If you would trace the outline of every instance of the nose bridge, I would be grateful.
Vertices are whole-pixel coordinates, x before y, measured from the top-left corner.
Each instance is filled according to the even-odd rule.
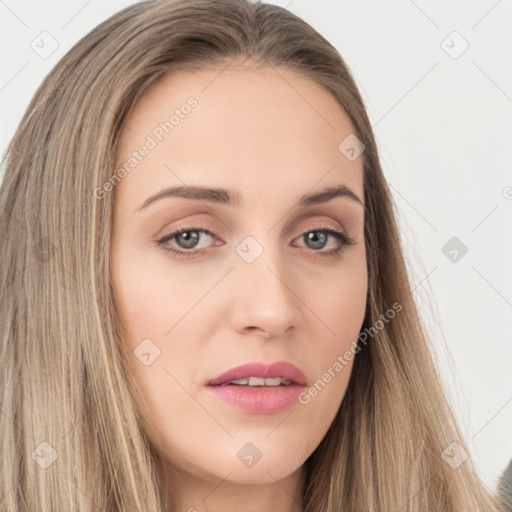
[[[270,335],[279,335],[297,322],[297,299],[293,291],[293,284],[281,249],[272,234],[258,235],[259,240],[254,236],[249,236],[242,240],[236,248],[237,256],[235,260],[234,285],[234,294],[235,310],[233,321],[237,329],[259,327]]]

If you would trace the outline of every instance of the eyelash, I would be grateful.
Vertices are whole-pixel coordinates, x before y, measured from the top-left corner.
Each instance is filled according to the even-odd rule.
[[[320,226],[309,230],[302,233],[299,238],[311,232],[320,232],[329,234],[335,237],[340,243],[339,247],[329,251],[313,250],[314,257],[330,257],[335,258],[339,257],[341,252],[347,247],[355,244],[354,240],[344,232],[335,230],[331,227]],[[185,251],[166,246],[164,244],[180,234],[187,232],[201,232],[214,237],[213,233],[207,229],[197,226],[180,228],[165,235],[156,240],[157,246],[162,246],[163,250],[178,257],[186,257],[192,255],[196,255],[204,253],[207,249]]]

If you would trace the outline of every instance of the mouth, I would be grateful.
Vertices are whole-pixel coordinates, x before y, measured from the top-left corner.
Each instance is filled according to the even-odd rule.
[[[236,379],[220,384],[221,386],[234,385],[240,386],[261,387],[266,387],[287,386],[291,385],[293,381],[280,377],[270,378],[256,377],[252,376],[247,378]]]
[[[230,406],[246,412],[258,414],[270,414],[282,411],[297,402],[298,396],[305,387],[307,382],[305,375],[299,368],[285,361],[269,364],[257,362],[247,364],[234,368],[211,380],[207,383],[207,387],[214,396]]]
[[[305,386],[307,382],[305,374],[293,364],[283,361],[270,364],[259,362],[255,362],[242,365],[229,370],[208,382],[209,386],[229,385],[260,386],[275,386],[282,385],[286,386],[294,384]]]

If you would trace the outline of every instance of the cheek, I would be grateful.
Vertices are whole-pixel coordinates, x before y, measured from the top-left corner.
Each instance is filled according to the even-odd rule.
[[[366,266],[366,261],[361,257],[341,266],[336,276],[328,275],[323,280],[318,280],[306,296],[312,312],[316,315],[319,328],[321,347],[320,353],[332,359],[333,354],[345,349],[359,334],[365,315],[367,299],[367,288],[368,282]]]
[[[172,279],[158,277],[159,273],[154,269],[119,275],[120,284],[115,292],[123,331],[122,342],[127,352],[128,364],[138,385],[142,390],[145,402],[151,405],[150,409],[152,413],[161,409],[163,404],[170,404],[170,396],[174,397],[173,402],[180,401],[183,394],[178,382],[185,383],[196,369],[201,350],[201,341],[205,337],[201,332],[202,322],[189,322],[194,315],[194,305],[198,299],[197,289],[193,286],[183,287],[179,277]],[[188,404],[177,403],[178,408]]]
[[[197,302],[212,285],[190,272],[175,271],[170,275],[169,266],[159,266],[145,261],[134,251],[125,251],[122,257],[118,256],[117,264],[112,273],[114,288],[114,300],[121,324],[123,335],[122,342],[127,353],[128,365],[136,385],[139,389],[137,401],[142,401],[148,414],[153,415],[153,425],[157,416],[170,408],[181,410],[190,410],[190,398],[178,383],[187,383],[191,373],[195,372],[199,358],[201,346],[200,340],[205,336],[201,332],[203,323],[189,320],[200,311],[202,320],[207,321],[205,309]]]
[[[310,345],[305,351],[309,353],[311,363],[316,370],[308,388],[299,397],[300,406],[307,415],[309,428],[316,433],[316,440],[324,435],[331,424],[345,395],[350,378],[356,354],[357,341],[365,316],[367,297],[367,278],[366,263],[364,259],[355,260],[341,269],[338,276],[321,282],[319,287],[314,287],[315,293],[309,293],[307,303],[313,313],[311,323],[318,327],[310,335],[314,343],[314,351]]]
[[[136,257],[124,256],[113,273],[114,287],[114,298],[121,322],[128,337],[128,343],[132,344],[145,338],[152,337],[163,342],[172,335],[173,331],[194,307],[198,300],[208,289],[208,283],[201,279],[196,273],[177,270],[171,273],[168,266],[156,265],[152,262],[146,262]]]

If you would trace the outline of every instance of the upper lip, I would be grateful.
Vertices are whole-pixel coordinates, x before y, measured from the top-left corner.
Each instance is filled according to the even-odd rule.
[[[296,384],[304,386],[307,382],[305,374],[298,368],[292,364],[284,361],[280,361],[271,364],[267,364],[262,362],[253,362],[230,369],[219,376],[209,381],[208,385],[213,386],[223,384],[233,380],[249,377],[254,377],[271,378],[280,377],[291,381]]]

